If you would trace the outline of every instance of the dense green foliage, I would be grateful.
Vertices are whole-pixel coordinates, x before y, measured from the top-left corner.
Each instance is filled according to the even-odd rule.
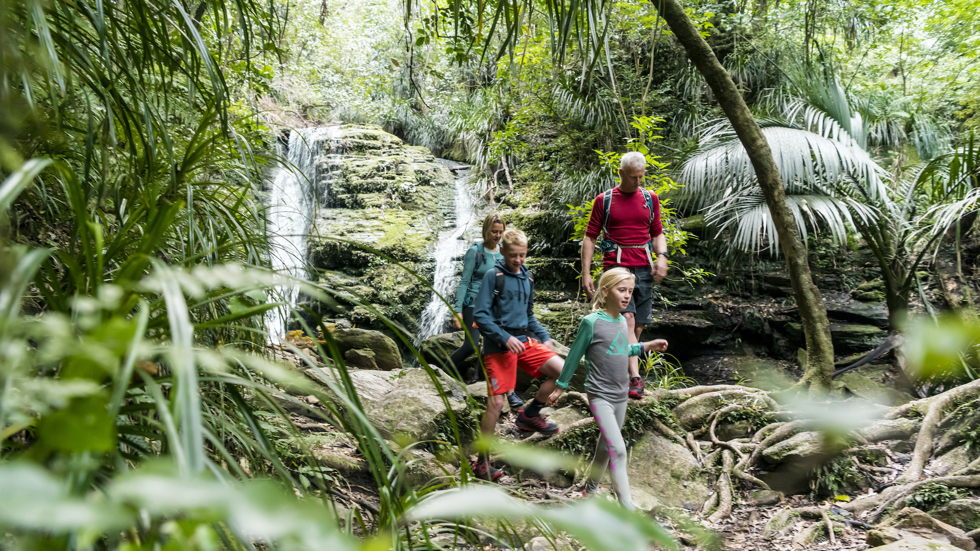
[[[703,207],[731,253],[773,245],[747,169],[733,182],[729,165],[710,165],[719,146],[737,156],[706,87],[649,3],[635,0],[568,5],[548,0],[413,3],[392,1],[268,3],[245,0],[190,3],[0,0],[0,430],[0,547],[89,549],[418,548],[484,514],[514,520],[530,514],[598,549],[628,549],[652,540],[671,543],[658,526],[596,501],[547,510],[485,488],[471,488],[465,453],[474,420],[440,419],[441,439],[424,447],[461,458],[460,479],[439,480],[419,489],[408,483],[408,449],[394,450],[367,420],[341,357],[329,339],[315,353],[331,370],[305,365],[323,380],[318,386],[266,357],[261,315],[276,306],[277,277],[269,272],[259,183],[274,162],[277,131],[328,120],[375,123],[442,156],[473,162],[481,170],[486,197],[511,209],[516,220],[545,212],[534,233],[535,251],[575,257],[574,237],[593,197],[614,184],[617,160],[624,151],[641,151],[649,158],[648,185],[663,196],[671,251],[682,253],[689,237],[678,222]],[[905,308],[923,256],[977,208],[979,150],[970,133],[980,125],[976,1],[825,3],[814,1],[760,2],[691,2],[688,10],[769,130],[786,140],[785,170],[799,169],[786,183],[806,232],[830,231],[840,244],[858,234],[879,260],[891,308]],[[283,405],[301,409],[353,438],[381,503],[374,521],[338,513],[331,492],[344,482],[317,462]],[[670,420],[668,403],[631,408],[626,438],[635,442],[652,420]],[[674,169],[702,161],[705,169],[686,184]],[[665,360],[660,375],[664,386],[687,383]],[[560,459],[533,455],[522,464],[545,470]],[[333,290],[306,285],[303,292],[327,302]],[[292,396],[316,396],[323,409],[310,408]],[[596,437],[590,432],[576,440],[583,448]],[[964,364],[959,350],[946,363]]]

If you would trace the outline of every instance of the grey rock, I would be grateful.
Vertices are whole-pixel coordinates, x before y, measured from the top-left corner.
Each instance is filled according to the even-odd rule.
[[[839,381],[843,382],[847,390],[860,397],[874,403],[891,406],[901,405],[913,400],[912,396],[876,381],[856,372],[849,372],[840,377]]]
[[[377,370],[378,366],[375,360],[375,354],[372,350],[362,349],[349,349],[344,354],[345,361],[348,366],[356,367],[362,369],[368,369]]]
[[[959,528],[967,532],[980,529],[980,499],[972,498],[968,499],[960,499],[954,500],[932,511],[931,516],[937,520]]]
[[[397,346],[391,338],[377,331],[361,329],[338,329],[330,333],[341,353],[346,355],[348,350],[369,350],[373,352],[375,361],[378,369],[388,371],[402,368],[401,356]]]
[[[426,369],[404,369],[392,372],[363,370],[350,372],[350,378],[357,392],[367,417],[385,438],[395,439],[398,435],[405,435],[414,440],[422,440],[434,438],[440,431],[439,423],[445,417],[446,409],[441,396]],[[440,377],[439,381],[448,396],[448,402],[457,415],[466,412],[465,390],[461,384],[448,377]],[[352,416],[344,406],[345,415]]]
[[[869,531],[866,542],[871,546],[886,545],[906,538],[915,537],[945,543],[966,551],[972,551],[976,548],[976,544],[963,530],[940,521],[920,510],[912,507],[906,507],[900,511],[883,526],[877,529]]]
[[[824,444],[824,436],[819,432],[811,431],[799,433],[766,449],[762,453],[763,458],[770,464],[777,464],[790,461],[804,461],[821,457],[827,454]]]
[[[919,537],[909,537],[867,549],[866,551],[958,551],[958,548],[946,543],[927,539]]]
[[[649,494],[665,505],[675,507],[683,507],[686,501],[697,509],[710,495],[709,479],[712,475],[701,467],[688,449],[649,431],[634,445],[629,455],[628,472],[631,488]]]

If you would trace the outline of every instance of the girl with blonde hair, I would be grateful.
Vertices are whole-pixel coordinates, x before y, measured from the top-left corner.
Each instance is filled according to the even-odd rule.
[[[584,493],[591,494],[597,490],[599,481],[608,465],[611,471],[614,488],[622,504],[629,509],[633,509],[626,469],[626,446],[621,431],[625,418],[629,387],[629,358],[652,350],[665,351],[668,344],[666,340],[660,339],[629,345],[626,318],[620,314],[630,303],[635,283],[634,275],[626,268],[618,267],[604,272],[599,280],[593,300],[593,312],[582,319],[576,338],[571,347],[549,402],[554,403],[568,385],[582,358],[586,358],[586,387],[589,404],[600,431],[591,474],[587,480]]]

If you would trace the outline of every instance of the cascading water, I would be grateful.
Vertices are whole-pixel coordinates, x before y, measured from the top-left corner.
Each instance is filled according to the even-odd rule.
[[[271,266],[276,273],[299,279],[305,279],[306,237],[310,229],[316,206],[314,187],[317,183],[317,158],[324,152],[329,154],[340,141],[340,126],[307,128],[291,131],[287,150],[279,154],[287,158],[288,164],[275,170],[266,212]],[[289,310],[296,305],[299,294],[299,285],[294,284],[277,287],[273,293],[289,306],[283,310],[275,309],[267,312],[265,319],[271,342],[278,343],[285,337]],[[320,175],[328,179],[330,175]]]
[[[467,247],[467,243],[462,238],[467,229],[471,227],[475,220],[474,199],[470,191],[470,177],[468,173],[458,175],[455,180],[455,218],[454,227],[448,230],[441,235],[433,254],[436,263],[433,286],[434,292],[430,301],[424,310],[420,318],[416,344],[433,335],[440,333],[450,314],[450,310],[437,295],[448,296],[455,281],[456,267],[456,260]]]

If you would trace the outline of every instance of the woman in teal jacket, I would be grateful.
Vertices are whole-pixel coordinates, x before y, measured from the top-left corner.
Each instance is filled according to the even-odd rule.
[[[491,213],[485,217],[482,230],[484,240],[473,244],[464,255],[462,278],[456,296],[454,323],[457,329],[462,329],[467,333],[463,343],[450,357],[450,361],[458,374],[466,359],[475,352],[473,344],[480,345],[480,334],[473,326],[474,303],[482,282],[484,274],[495,265],[498,259],[502,258],[499,243],[505,229],[505,224],[499,213]],[[481,370],[477,367],[477,378],[481,375]]]

